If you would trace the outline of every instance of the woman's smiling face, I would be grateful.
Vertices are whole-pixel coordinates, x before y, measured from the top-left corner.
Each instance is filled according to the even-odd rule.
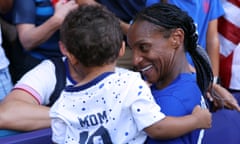
[[[133,53],[133,60],[132,58],[133,64],[137,70],[141,72],[148,82],[152,83],[156,83],[167,80],[170,74],[173,70],[174,63],[175,49],[171,47],[170,41],[169,38],[171,36],[163,36],[164,32],[160,32],[159,27],[158,30],[154,24],[153,24],[143,20],[144,21],[135,21],[130,27],[127,37],[128,43]]]

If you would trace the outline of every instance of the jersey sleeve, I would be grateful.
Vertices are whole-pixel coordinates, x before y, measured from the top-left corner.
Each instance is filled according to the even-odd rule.
[[[23,0],[25,1],[20,0],[16,0],[14,1],[13,16],[13,23],[16,24],[20,24],[24,23],[35,24],[35,23],[36,17],[35,19],[36,14],[34,13],[36,13],[35,6],[35,0]]]
[[[28,72],[20,79],[14,87],[15,90],[16,88],[21,89],[29,93],[39,101],[39,104],[43,104],[44,105],[48,104],[50,96],[54,90],[56,84],[55,67],[53,63],[49,60],[44,60],[44,61]]]
[[[151,125],[164,118],[165,118],[165,114],[161,112],[161,109],[159,105],[155,103],[154,99],[151,93],[150,89],[145,81],[144,81],[141,78],[134,80],[134,83],[138,84],[137,85],[131,88],[132,95],[130,96],[134,98],[132,102],[131,108],[133,116],[139,130],[142,130],[147,127]]]

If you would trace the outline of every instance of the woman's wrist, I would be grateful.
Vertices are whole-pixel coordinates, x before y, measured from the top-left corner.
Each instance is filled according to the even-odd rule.
[[[219,77],[218,76],[214,76],[213,81],[214,84],[219,84],[220,82]]]

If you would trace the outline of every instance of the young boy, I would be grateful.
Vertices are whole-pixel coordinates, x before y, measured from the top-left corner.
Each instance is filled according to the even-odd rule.
[[[148,86],[141,78],[139,73],[123,69],[116,68],[116,62],[118,57],[124,54],[125,45],[123,41],[123,35],[119,24],[119,20],[111,13],[101,6],[82,5],[76,10],[72,11],[66,18],[61,28],[60,33],[61,38],[60,47],[66,49],[66,55],[74,68],[84,78],[76,85],[66,87],[59,98],[50,110],[50,116],[52,119],[52,127],[53,133],[52,140],[56,143],[69,143],[73,144],[78,143],[82,144],[87,143],[103,143],[107,144],[112,143],[116,144],[131,143],[142,144],[146,139],[147,135],[154,138],[160,138],[164,139],[177,137],[194,129],[203,128],[209,128],[211,124],[211,114],[206,110],[200,110],[198,106],[194,111],[192,115],[176,118],[166,116],[160,112],[160,108],[155,102]]]

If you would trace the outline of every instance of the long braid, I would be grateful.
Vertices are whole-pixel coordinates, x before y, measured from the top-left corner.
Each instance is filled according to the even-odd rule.
[[[160,4],[155,4],[139,12],[135,19],[136,20],[145,20],[150,22],[161,28],[165,32],[171,33],[171,30],[174,29],[179,28],[183,29],[184,33],[184,47],[185,51],[189,52],[193,60],[197,73],[197,83],[203,95],[205,95],[206,92],[213,80],[213,75],[209,59],[205,51],[197,45],[198,36],[196,32],[196,27],[194,23],[192,18],[185,12],[183,11],[179,8],[174,5],[162,3]]]

